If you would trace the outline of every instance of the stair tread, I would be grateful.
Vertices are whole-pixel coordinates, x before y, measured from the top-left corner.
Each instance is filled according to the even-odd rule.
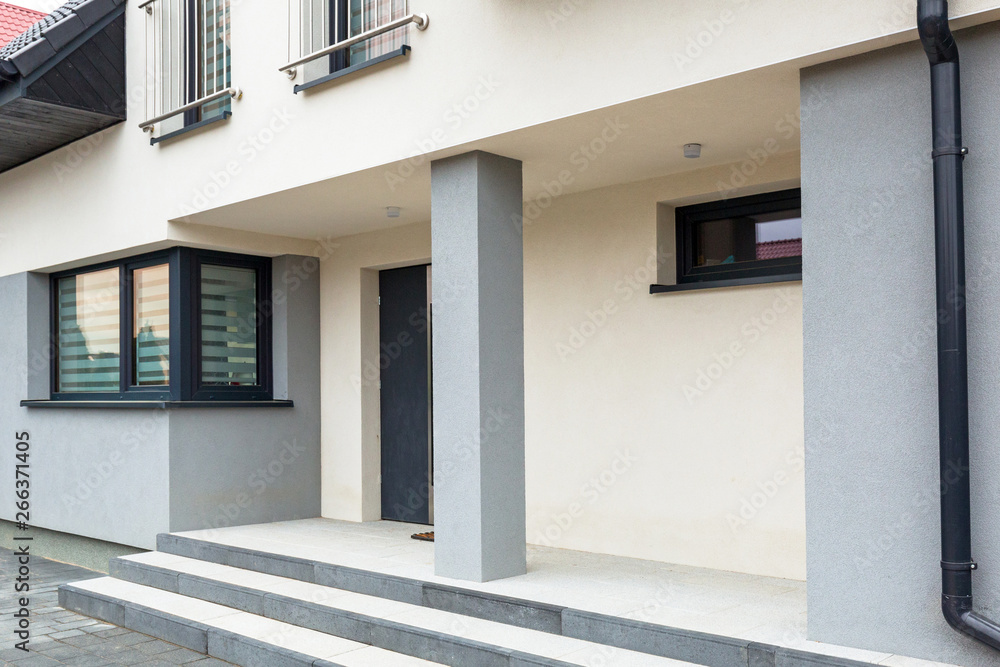
[[[608,646],[564,636],[430,608],[281,577],[159,552],[149,552],[119,559],[157,567],[179,573],[199,576],[268,593],[273,593],[337,609],[376,617],[418,628],[443,634],[457,636],[529,654],[581,665],[604,664],[626,664],[638,667],[664,667],[692,664],[676,660]]]
[[[410,657],[331,635],[174,593],[109,577],[104,577],[72,583],[67,586],[132,603],[266,643],[305,654],[315,659],[329,660],[345,667],[369,667],[375,665],[399,665],[403,667],[433,666],[437,663]]]

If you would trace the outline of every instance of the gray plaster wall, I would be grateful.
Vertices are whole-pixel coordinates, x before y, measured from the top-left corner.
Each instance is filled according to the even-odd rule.
[[[320,515],[320,365],[319,266],[317,258],[284,256],[273,260],[274,389],[276,399],[293,399],[295,408],[182,409],[170,411],[170,530],[180,531],[316,517]]]
[[[21,273],[0,278],[0,398],[0,479],[0,519],[14,520],[14,480],[15,431],[30,433],[31,524],[53,530],[135,547],[154,548],[156,533],[169,529],[168,415],[162,410],[23,409],[19,404],[24,398],[48,398],[50,349],[47,275]]]
[[[930,152],[931,125],[928,64],[919,44],[914,43],[803,70],[802,179],[805,227],[804,296],[806,471],[808,562],[808,632],[811,639],[972,666],[996,665],[1000,655],[951,630],[941,616],[934,246]],[[969,353],[974,550],[982,568],[974,575],[977,606],[994,619],[1000,615],[1000,261],[1000,26],[993,24],[957,33],[963,62],[965,141],[972,153],[966,164]]]

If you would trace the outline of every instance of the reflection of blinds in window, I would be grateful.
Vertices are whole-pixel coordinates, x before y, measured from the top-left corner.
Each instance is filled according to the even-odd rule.
[[[231,85],[230,49],[229,45],[230,23],[229,0],[201,0],[201,13],[200,20],[203,27],[201,51],[202,95],[209,95],[223,90]],[[231,109],[231,98],[226,97],[202,106],[202,118],[208,119]]]
[[[169,380],[169,270],[167,264],[134,270],[133,276],[134,302],[134,321],[133,326],[135,371],[134,384],[138,386],[167,385]]]
[[[349,37],[378,27],[406,15],[407,5],[406,0],[350,0]],[[351,47],[350,52],[350,65],[355,65],[400,48],[406,43],[408,35],[408,27],[404,26]]]
[[[201,270],[201,360],[203,384],[236,386],[257,384],[256,293],[256,272],[252,269],[218,266],[203,264]]]
[[[58,350],[58,392],[118,392],[120,388],[120,337],[119,270],[114,268],[106,270],[72,276],[60,279],[57,288]]]

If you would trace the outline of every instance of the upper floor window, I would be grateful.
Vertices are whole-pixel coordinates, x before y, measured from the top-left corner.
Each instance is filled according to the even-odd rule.
[[[407,0],[289,0],[298,5],[297,37],[292,40],[298,43],[299,58],[281,69],[294,76],[299,69],[306,88],[310,82],[320,82],[340,73],[378,62],[392,56],[405,54],[408,49],[410,23],[415,23],[419,29],[427,28],[427,16],[410,14]]]
[[[269,293],[270,265],[269,259],[180,248],[168,251],[53,275],[53,337],[56,347],[52,394],[55,399],[244,400],[269,399],[271,395],[270,318],[263,296]]]
[[[232,98],[239,94],[232,84],[230,37],[230,0],[147,0],[140,5],[146,12],[146,78],[145,119],[140,126],[154,133],[154,143],[187,128],[226,118],[231,114]]]
[[[780,192],[678,208],[676,218],[678,284],[733,280],[759,281],[764,278],[800,279],[802,270],[802,232],[801,191],[796,189]]]

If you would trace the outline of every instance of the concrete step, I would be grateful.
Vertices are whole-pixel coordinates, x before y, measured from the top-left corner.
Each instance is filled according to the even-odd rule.
[[[440,664],[394,653],[383,649],[237,610],[232,608],[109,577],[105,577],[60,586],[59,600],[62,607],[161,639],[245,667],[425,667]]]
[[[557,666],[628,665],[638,667],[679,667],[690,663],[591,642],[384,598],[173,555],[153,552],[113,560],[112,574],[133,584],[154,587],[164,592],[227,606],[248,613],[404,654],[448,665],[518,666],[537,665]]]
[[[170,534],[160,534],[157,541],[158,552],[279,577],[427,608],[591,642],[607,646],[709,667],[745,667],[749,665],[767,667],[860,667],[868,663],[725,636],[694,631],[484,592],[314,560]],[[153,582],[157,576],[166,577],[161,584],[169,590],[172,574],[155,571],[157,567],[147,563],[147,581]],[[120,567],[144,568],[140,560],[126,566],[119,563],[112,561],[112,575],[127,576]],[[599,660],[596,664],[614,664]]]

